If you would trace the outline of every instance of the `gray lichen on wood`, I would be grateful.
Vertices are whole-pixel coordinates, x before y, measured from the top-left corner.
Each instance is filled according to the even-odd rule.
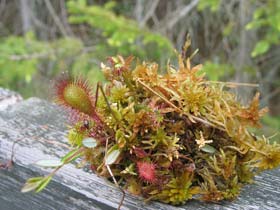
[[[24,194],[20,193],[20,189],[27,178],[47,174],[48,170],[37,167],[33,163],[42,159],[52,159],[59,158],[66,154],[69,146],[66,139],[66,124],[67,120],[66,113],[56,106],[48,102],[34,98],[20,102],[1,111],[0,112],[0,163],[6,161],[10,158],[13,142],[18,141],[15,147],[15,166],[9,170],[0,169],[0,209],[11,210],[31,209],[114,209],[117,207],[121,197],[121,193],[114,185],[103,179],[85,170],[79,169],[72,164],[63,167],[57,174],[52,182],[45,190],[38,194]],[[189,202],[184,206],[174,207],[156,202],[145,204],[142,199],[127,194],[122,209],[156,209],[167,210],[172,209],[176,210],[191,209],[277,209],[280,204],[280,168],[275,170],[266,172],[257,177],[255,184],[246,186],[237,200],[224,202],[213,204],[194,201]]]
[[[12,105],[18,102],[22,101],[22,97],[17,93],[0,87],[0,110],[4,110],[5,109],[10,105]]]

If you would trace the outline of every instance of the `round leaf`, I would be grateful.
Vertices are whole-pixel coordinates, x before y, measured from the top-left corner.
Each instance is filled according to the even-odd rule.
[[[42,167],[49,167],[53,168],[54,167],[58,167],[63,165],[63,162],[60,160],[40,160],[35,163],[35,164]]]
[[[206,144],[205,146],[201,148],[201,150],[207,153],[215,153],[216,151],[216,149],[215,148],[211,146]]]
[[[93,148],[97,146],[97,141],[93,138],[85,138],[85,140],[84,138],[82,142],[83,146],[84,146],[88,148]]]
[[[40,184],[40,182],[34,182],[32,183],[27,183],[22,187],[21,192],[24,193],[32,191],[36,189]]]
[[[120,151],[118,147],[113,146],[108,152],[106,157],[105,162],[106,165],[110,165],[114,163],[116,161],[120,154]]]
[[[45,177],[41,182],[39,186],[37,187],[35,192],[37,193],[41,191],[48,185],[52,178],[52,176],[47,176],[49,177]]]

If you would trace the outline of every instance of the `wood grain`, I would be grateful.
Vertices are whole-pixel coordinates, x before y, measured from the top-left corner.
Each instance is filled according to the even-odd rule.
[[[12,105],[23,100],[21,96],[17,93],[13,91],[11,91],[7,89],[1,88],[0,86],[0,110],[4,110],[5,109],[10,105]]]
[[[9,160],[13,143],[18,141],[15,147],[15,166],[9,170],[0,169],[0,210],[24,210],[29,209],[42,210],[57,209],[61,210],[76,209],[114,209],[117,207],[121,197],[121,193],[115,186],[103,179],[89,172],[85,169],[78,169],[72,164],[63,167],[56,175],[51,183],[45,190],[38,194],[23,194],[19,192],[26,179],[36,176],[46,174],[50,171],[36,166],[33,163],[41,159],[52,159],[59,158],[66,154],[69,146],[66,139],[66,113],[56,106],[46,101],[34,98],[28,100],[20,102],[4,110],[0,111],[0,163]],[[213,209],[258,209],[262,210],[269,209],[279,209],[280,201],[280,168],[272,171],[268,171],[256,177],[255,184],[245,186],[241,194],[238,199],[232,202],[210,203],[203,203],[196,201],[191,201],[183,206],[175,207],[155,202],[145,204],[141,198],[137,198],[131,195],[127,194],[122,209],[165,210],[202,209],[200,210]]]

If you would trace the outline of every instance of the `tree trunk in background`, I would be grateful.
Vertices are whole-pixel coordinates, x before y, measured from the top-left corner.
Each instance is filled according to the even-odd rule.
[[[240,39],[239,46],[237,50],[236,60],[235,65],[236,71],[235,76],[235,80],[238,82],[249,82],[250,80],[248,73],[247,71],[246,73],[246,68],[252,65],[251,60],[250,54],[252,46],[252,39],[250,36],[250,32],[245,29],[246,25],[250,20],[252,13],[250,6],[250,2],[246,0],[239,0],[239,11],[240,19],[239,17],[240,24],[239,29],[240,27]],[[247,97],[252,94],[252,89],[248,88],[240,87],[238,89],[238,93],[244,101],[243,102],[247,103],[246,97]]]
[[[20,0],[20,11],[21,15],[22,29],[23,34],[27,33],[27,32],[32,30],[33,28],[31,12],[32,10],[32,4],[33,0]]]
[[[136,5],[134,11],[135,17],[137,22],[140,24],[142,21],[143,16],[144,4],[145,3],[144,0],[136,0]]]

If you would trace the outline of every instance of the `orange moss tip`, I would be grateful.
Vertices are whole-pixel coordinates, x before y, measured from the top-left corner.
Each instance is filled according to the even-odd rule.
[[[108,64],[112,67],[111,68],[106,66],[103,64],[102,63],[101,67],[106,78],[110,81],[114,79],[116,78],[114,77],[119,77],[121,74],[129,69],[132,62],[134,58],[133,56],[130,56],[125,59],[121,56],[117,55],[119,56],[112,57],[108,57],[107,60]]]
[[[119,56],[112,57],[108,57],[107,60],[113,67],[118,68],[129,68],[132,61],[133,61],[134,57],[132,56],[130,56],[124,59],[122,56],[118,55]]]
[[[140,178],[144,181],[151,183],[155,183],[156,181],[156,175],[155,171],[156,172],[155,168],[156,168],[155,164],[148,162],[137,162],[137,167],[139,174]]]
[[[80,112],[91,116],[94,112],[94,102],[93,97],[91,91],[92,88],[89,85],[87,81],[80,77],[74,80],[68,77],[61,77],[55,84],[55,94],[56,96],[55,101],[59,104],[68,107],[72,108]]]

